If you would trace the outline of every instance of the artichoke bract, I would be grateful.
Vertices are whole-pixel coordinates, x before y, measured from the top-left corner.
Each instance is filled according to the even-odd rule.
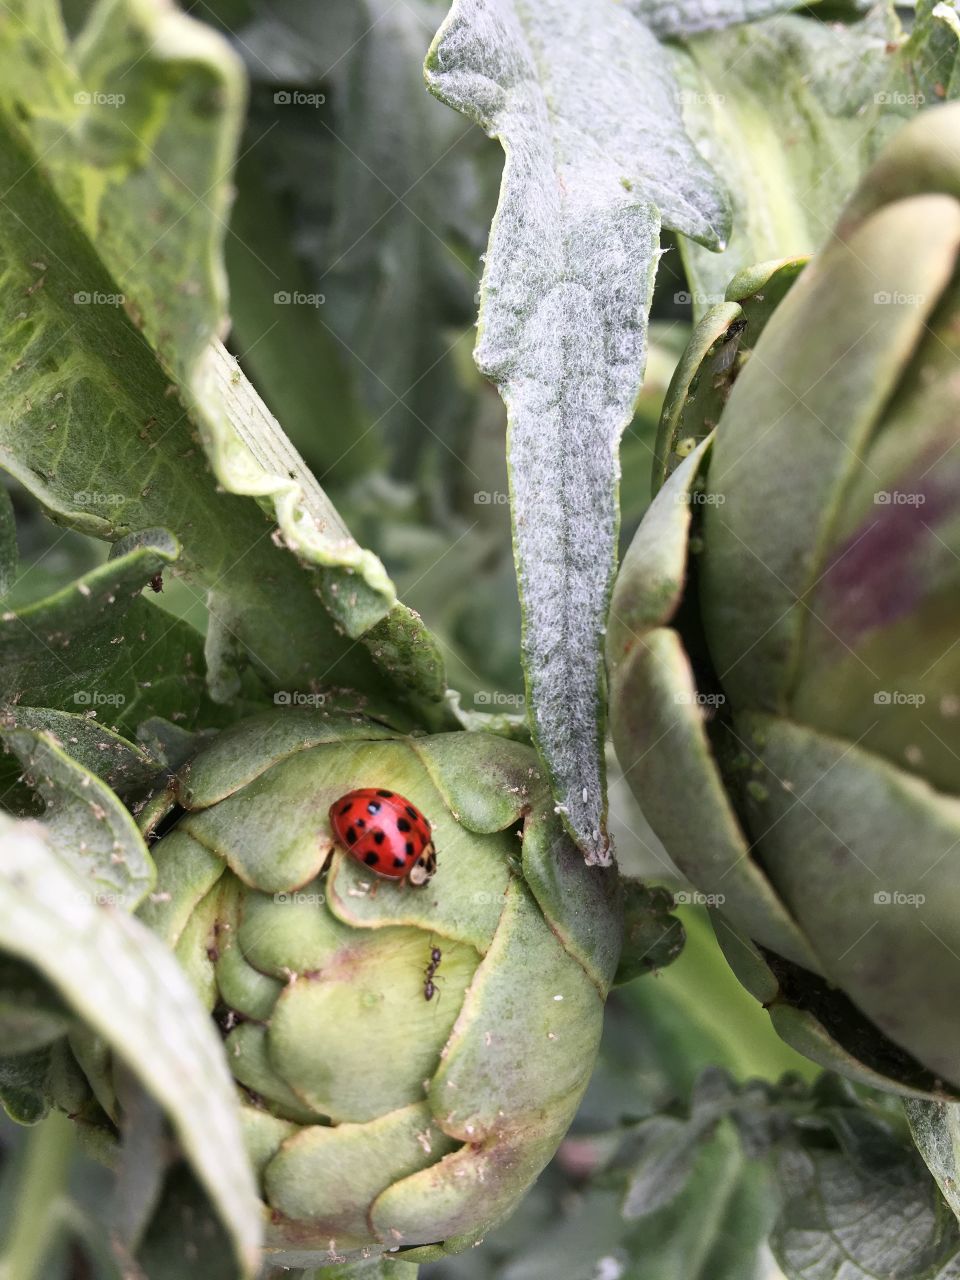
[[[736,374],[713,438],[692,426],[689,453],[662,486],[621,567],[608,635],[612,726],[619,759],[645,813],[678,866],[712,908],[719,941],[740,978],[763,1001],[782,1035],[811,1058],[852,1076],[904,1092],[955,1096],[960,1089],[960,202],[960,105],[925,111],[895,137],[849,203],[832,238],[791,285]]]
[[[260,1178],[270,1256],[284,1265],[307,1267],[394,1251],[421,1259],[466,1247],[507,1214],[553,1154],[586,1087],[598,1047],[604,1000],[617,963],[623,927],[615,873],[588,867],[560,827],[533,752],[522,744],[479,732],[404,737],[358,716],[289,707],[227,729],[179,773],[153,852],[158,868],[157,892],[142,914],[173,948],[223,1030],[228,1061],[238,1082],[249,1149]],[[420,887],[379,878],[334,842],[327,812],[339,797],[367,787],[402,795],[432,823],[438,871]]]

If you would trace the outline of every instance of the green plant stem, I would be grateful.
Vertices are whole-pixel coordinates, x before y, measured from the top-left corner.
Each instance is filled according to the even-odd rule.
[[[57,1227],[59,1196],[65,1185],[75,1141],[73,1124],[65,1117],[55,1112],[30,1131],[19,1165],[18,1185],[8,1226],[7,1237],[0,1247],[0,1280],[42,1280],[41,1267],[50,1250]]]

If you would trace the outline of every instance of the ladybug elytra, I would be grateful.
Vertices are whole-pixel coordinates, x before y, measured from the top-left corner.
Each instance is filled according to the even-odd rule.
[[[329,820],[334,837],[348,854],[377,875],[396,880],[405,880],[415,887],[423,886],[436,872],[436,857],[430,824],[421,812],[404,797],[387,789],[364,788],[345,793],[329,809]]]

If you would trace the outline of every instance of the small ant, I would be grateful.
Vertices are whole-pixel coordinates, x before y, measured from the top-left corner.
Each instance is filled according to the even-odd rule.
[[[159,593],[163,591],[163,582],[162,571],[155,574],[150,580],[149,585],[155,593]]]
[[[425,970],[424,997],[428,1002],[432,999],[437,989],[434,983],[433,979],[441,962],[442,954],[440,948],[435,946],[431,951],[430,961]]]

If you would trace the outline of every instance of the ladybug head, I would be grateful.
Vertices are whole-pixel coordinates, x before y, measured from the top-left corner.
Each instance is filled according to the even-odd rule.
[[[435,874],[437,867],[437,861],[434,847],[432,843],[426,846],[421,854],[411,868],[407,878],[411,886],[419,887],[427,883]]]

